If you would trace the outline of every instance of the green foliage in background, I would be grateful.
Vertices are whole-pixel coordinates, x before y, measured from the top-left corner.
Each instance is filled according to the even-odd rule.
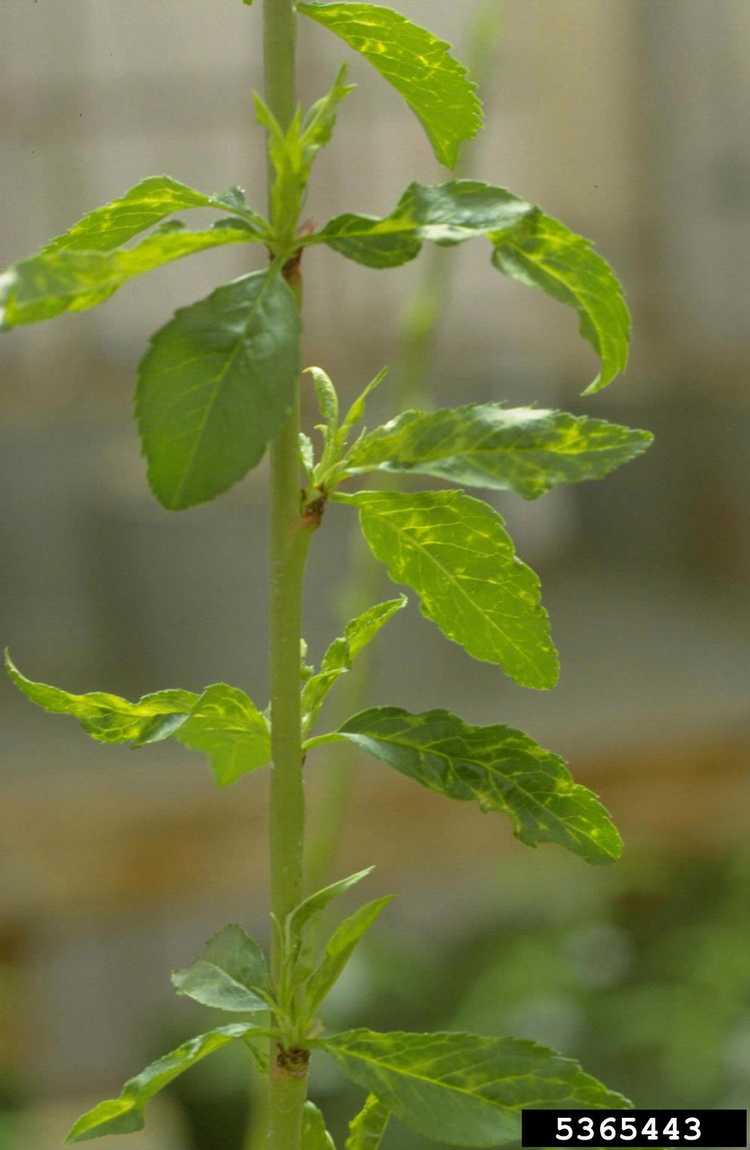
[[[509,817],[518,839],[529,845],[553,842],[592,863],[610,862],[621,854],[620,836],[598,797],[574,781],[562,759],[506,724],[475,728],[447,710],[412,715],[395,706],[361,711],[333,731],[313,734],[330,691],[360,653],[405,605],[404,596],[373,606],[350,622],[316,667],[309,665],[299,623],[306,554],[331,501],[356,510],[366,543],[395,583],[413,588],[424,616],[475,659],[495,665],[525,688],[550,689],[560,667],[537,575],[521,561],[498,511],[462,487],[499,489],[534,499],[557,485],[602,477],[643,452],[650,434],[560,412],[486,404],[433,413],[402,411],[382,427],[366,429],[366,398],[385,378],[378,374],[342,417],[337,388],[321,368],[308,369],[320,411],[319,450],[299,425],[301,266],[320,244],[375,271],[397,267],[416,258],[425,242],[451,247],[476,237],[488,241],[494,268],[570,307],[601,365],[586,394],[608,386],[627,365],[631,318],[615,275],[591,243],[522,198],[498,186],[467,180],[407,187],[394,210],[380,218],[347,211],[316,231],[300,225],[316,157],[331,142],[342,103],[352,91],[342,67],[328,92],[305,111],[296,105],[294,87],[295,22],[299,13],[331,32],[377,69],[419,117],[440,164],[455,167],[461,144],[476,135],[483,117],[474,83],[443,41],[389,8],[348,0],[264,0],[266,98],[255,97],[256,115],[266,134],[270,176],[267,217],[248,204],[239,188],[210,196],[163,175],[145,180],[0,277],[0,324],[7,329],[98,306],[131,279],[194,253],[229,243],[265,247],[271,261],[179,311],[152,338],[139,370],[135,414],[152,491],[164,508],[173,512],[212,500],[240,480],[271,451],[271,700],[263,709],[238,688],[220,682],[202,692],[160,691],[134,702],[101,692],[79,695],[27,679],[6,657],[10,678],[30,700],[48,711],[74,716],[94,740],[138,746],[171,739],[207,755],[218,784],[226,786],[272,762],[271,889],[273,935],[270,962],[238,924],[221,930],[192,965],[172,975],[176,991],[209,1008],[246,1017],[187,1041],[126,1083],[119,1097],[99,1104],[71,1128],[70,1143],[141,1129],[147,1101],[189,1068],[219,1048],[235,1044],[269,1076],[269,1147],[273,1150],[332,1150],[323,1114],[306,1097],[311,1055],[326,1054],[367,1096],[346,1140],[349,1150],[376,1150],[392,1118],[416,1134],[458,1146],[491,1147],[517,1140],[522,1106],[617,1107],[628,1103],[552,1048],[522,1039],[449,1032],[327,1030],[326,1002],[361,940],[388,907],[389,897],[376,898],[348,916],[321,942],[317,932],[322,911],[370,873],[365,870],[310,894],[304,887],[304,760],[329,742],[347,742],[433,791]],[[425,476],[454,484],[448,490],[343,489],[364,474],[381,471]],[[198,207],[223,213],[211,228],[191,232],[173,215]]]

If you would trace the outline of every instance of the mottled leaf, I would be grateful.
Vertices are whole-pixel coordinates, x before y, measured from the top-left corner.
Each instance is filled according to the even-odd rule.
[[[331,1136],[326,1129],[324,1117],[316,1105],[308,1100],[304,1104],[302,1139],[302,1150],[335,1150],[335,1145]]]
[[[147,1102],[176,1078],[207,1056],[233,1042],[244,1038],[254,1030],[252,1023],[237,1023],[216,1029],[191,1039],[150,1065],[138,1075],[127,1082],[118,1098],[104,1101],[79,1118],[67,1135],[66,1144],[99,1138],[105,1135],[131,1133],[144,1129],[144,1108]]]
[[[299,314],[294,296],[277,269],[253,273],[220,287],[205,299],[182,310],[154,336],[140,367],[136,409],[151,485],[159,501],[168,509],[181,509],[212,499],[242,478],[261,458],[269,441],[275,437],[289,408],[299,367]]]
[[[563,759],[537,744],[524,733],[506,726],[471,726],[444,709],[412,714],[395,706],[369,709],[348,720],[334,735],[322,738],[341,739],[353,744],[435,792],[463,801],[476,800],[484,812],[497,811],[510,816],[516,836],[531,847],[547,841],[563,846],[592,863],[608,863],[621,856],[622,839],[606,810],[592,792],[574,781]]]
[[[333,32],[369,61],[402,96],[420,120],[440,162],[451,169],[456,164],[461,143],[477,134],[482,124],[482,107],[466,68],[450,54],[450,46],[419,26],[389,8],[370,3],[306,1],[297,3],[298,10]]]
[[[408,493],[392,492],[359,492],[353,495],[336,494],[336,499],[358,507],[363,534],[374,556],[386,565],[392,581],[410,585],[420,596],[422,614],[436,623],[446,636],[461,645],[474,658],[501,666],[505,672],[523,686],[544,689],[555,686],[559,670],[558,657],[550,637],[548,617],[540,602],[540,583],[535,573],[518,559],[501,517],[489,505],[456,491]]]
[[[423,474],[469,486],[512,490],[527,499],[535,499],[557,485],[601,478],[645,451],[654,439],[650,433],[582,416],[534,408],[506,408],[498,404],[482,404],[432,412],[409,411],[358,439],[344,461],[340,475],[358,474],[375,470]]]
[[[601,357],[601,372],[587,390],[600,391],[627,367],[630,333],[630,315],[615,273],[590,243],[539,209],[502,188],[471,180],[459,180],[436,186],[410,185],[391,214],[383,218],[349,213],[332,219],[320,232],[308,238],[307,243],[325,243],[345,256],[372,268],[396,267],[417,257],[425,239],[448,246],[482,235],[492,244],[494,266],[508,276],[541,289],[578,312],[581,333]]]
[[[560,222],[536,210],[518,226],[494,237],[493,264],[503,273],[531,286],[538,287],[560,301],[574,307],[578,314],[581,334],[596,350],[602,363],[600,372],[583,394],[592,394],[608,386],[627,367],[630,336],[630,314],[619,284],[608,264],[599,256],[588,240],[571,232]]]
[[[363,1108],[350,1124],[349,1135],[346,1144],[345,1150],[379,1150],[389,1122],[390,1116],[389,1112],[375,1095],[369,1095]]]
[[[6,671],[17,688],[32,702],[49,712],[69,715],[77,719],[85,731],[95,740],[109,744],[157,741],[156,734],[166,721],[184,722],[199,698],[194,693],[180,690],[166,690],[147,695],[134,703],[105,691],[76,695],[46,684],[35,682],[27,678],[17,669],[6,650],[5,657]]]
[[[421,1034],[400,1032],[382,1033],[356,1029],[323,1039],[319,1044],[334,1057],[343,1073],[358,1085],[378,1096],[382,1105],[414,1132],[447,1145],[493,1148],[520,1140],[521,1108],[624,1108],[630,1103],[584,1072],[578,1063],[536,1043],[517,1039],[484,1037],[460,1033]]]
[[[351,669],[354,659],[376,636],[382,627],[399,611],[405,607],[408,601],[402,594],[399,598],[378,604],[368,609],[346,625],[344,636],[337,638],[328,648],[321,663],[320,670],[305,683],[302,694],[302,708],[306,730],[315,719],[325,699],[337,680]]]
[[[382,912],[392,900],[392,896],[386,896],[364,905],[340,923],[326,945],[322,960],[310,977],[305,988],[308,1009],[313,1013],[318,1008],[340,976],[359,942],[364,935],[374,924]]]
[[[265,956],[256,942],[238,925],[230,925],[210,939],[199,959],[190,967],[173,973],[172,981],[179,994],[187,996],[204,1005],[222,1010],[241,1013],[267,1011],[268,1005],[256,992],[256,988],[264,988],[268,978]]]
[[[120,246],[136,235],[154,226],[174,213],[189,209],[207,208],[239,210],[241,215],[251,211],[243,198],[233,202],[224,194],[219,196],[207,195],[164,175],[147,178],[132,188],[121,198],[104,205],[87,214],[68,231],[50,241],[39,254],[47,255],[61,251],[110,251]],[[255,219],[261,218],[252,213]],[[234,189],[236,195],[240,189]]]
[[[187,721],[175,731],[175,737],[188,748],[206,753],[209,757],[216,781],[221,787],[236,781],[245,774],[269,763],[271,756],[269,727],[267,721],[249,697],[242,690],[223,684],[215,684],[205,690],[195,704]]]
[[[79,312],[102,304],[128,280],[195,253],[228,244],[258,242],[259,236],[242,220],[229,220],[202,231],[191,231],[182,227],[169,226],[152,234],[133,247],[110,250],[80,250],[75,246],[38,255],[15,265],[0,277],[0,325],[6,328],[51,319],[65,312]]]

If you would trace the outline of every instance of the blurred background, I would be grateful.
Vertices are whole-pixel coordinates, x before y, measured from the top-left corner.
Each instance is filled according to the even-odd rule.
[[[367,897],[395,889],[399,897],[331,1000],[330,1025],[454,1027],[521,1034],[555,1044],[643,1106],[746,1106],[750,1101],[750,719],[748,715],[750,532],[746,508],[750,410],[747,269],[750,258],[750,6],[743,0],[400,0],[400,7],[479,63],[489,126],[465,160],[465,171],[509,187],[592,238],[622,276],[635,316],[634,354],[628,376],[594,399],[578,398],[597,368],[568,310],[492,272],[484,244],[428,255],[402,272],[371,272],[320,249],[306,257],[306,361],[326,367],[347,400],[386,362],[394,368],[372,411],[387,418],[408,401],[448,404],[488,400],[555,405],[652,429],[657,443],[646,456],[603,483],[555,491],[534,505],[497,495],[523,556],[540,572],[564,669],[559,689],[547,695],[524,691],[444,640],[411,606],[379,641],[373,661],[348,683],[348,702],[399,703],[414,710],[449,705],[470,722],[509,722],[567,757],[577,777],[600,792],[627,837],[623,863],[600,871],[549,847],[533,853],[514,841],[504,820],[436,797],[378,765],[320,753],[309,764],[311,823],[318,861],[331,853],[320,832],[320,806],[351,788],[334,874],[377,864]],[[0,1148],[57,1148],[71,1119],[157,1055],[215,1020],[171,992],[168,976],[229,920],[266,939],[266,773],[218,793],[202,760],[172,746],[135,752],[91,744],[73,722],[45,716],[0,684],[2,779],[0,824]],[[159,688],[233,681],[265,706],[266,467],[262,466],[228,496],[206,508],[170,515],[149,497],[130,410],[134,373],[148,335],[182,305],[246,269],[247,251],[223,250],[181,263],[128,286],[98,311],[2,336],[0,636],[27,675],[77,691],[104,689],[133,697]],[[26,255],[87,210],[161,171],[209,192],[240,182],[252,203],[263,204],[264,162],[249,96],[262,85],[258,12],[236,1],[1,0],[0,13],[0,267]],[[301,96],[320,96],[345,57],[358,86],[318,167],[308,213],[319,223],[341,210],[388,212],[409,180],[442,180],[418,124],[382,80],[338,42],[310,23],[301,28]],[[247,1063],[233,1050],[193,1070],[151,1106],[147,1132],[129,1143],[143,1150],[248,1150]],[[306,617],[310,653],[318,658],[350,605],[388,590],[354,547],[346,508],[332,508],[313,550]],[[338,1137],[358,1101],[324,1065],[314,1083]],[[422,1147],[394,1129],[387,1150]]]

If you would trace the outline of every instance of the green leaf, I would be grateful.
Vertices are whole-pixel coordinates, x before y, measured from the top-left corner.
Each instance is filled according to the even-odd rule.
[[[556,411],[528,408],[508,409],[499,404],[483,404],[433,412],[409,411],[358,439],[342,465],[342,475],[353,475],[375,470],[418,473],[470,486],[512,490],[527,499],[536,499],[556,485],[600,478],[644,452],[654,439],[649,432]]]
[[[589,241],[571,232],[561,223],[537,210],[514,229],[496,236],[493,263],[501,272],[530,286],[538,287],[560,301],[574,307],[578,314],[581,335],[594,347],[602,362],[601,370],[583,394],[594,394],[607,386],[627,367],[630,337],[630,314],[619,284],[609,266],[597,253]]]
[[[312,1014],[316,1011],[340,976],[359,942],[364,935],[375,923],[384,909],[390,904],[393,896],[386,896],[364,905],[340,923],[327,943],[322,961],[309,978],[305,990],[308,1008]]]
[[[436,186],[410,185],[391,214],[383,218],[348,213],[332,219],[322,231],[306,239],[307,243],[325,243],[346,257],[373,268],[396,267],[417,257],[425,240],[445,245],[457,244],[484,235],[492,245],[494,266],[501,272],[528,285],[538,287],[556,299],[574,308],[578,314],[581,333],[601,358],[601,372],[587,390],[596,392],[614,380],[627,366],[630,335],[630,315],[619,284],[611,268],[589,242],[531,204],[504,189],[477,181],[459,180]]]
[[[585,787],[575,783],[563,759],[542,747],[518,730],[500,725],[481,727],[467,725],[456,716],[442,709],[413,715],[395,706],[369,709],[351,718],[330,738],[348,741],[433,791],[461,801],[476,800],[484,812],[497,811],[510,816],[516,836],[530,847],[543,842],[557,843],[593,863],[608,863],[621,856],[621,838],[609,815],[595,795]]]
[[[326,3],[321,0],[306,0],[297,4],[298,10],[325,27],[366,58],[403,97],[422,123],[438,160],[451,169],[457,163],[461,142],[474,137],[482,125],[482,107],[466,68],[450,54],[450,46],[428,31],[388,8],[369,3],[343,2]]]
[[[302,694],[302,707],[306,730],[316,718],[325,699],[337,680],[351,669],[354,660],[367,645],[374,639],[381,629],[395,614],[406,606],[408,601],[405,595],[376,605],[368,609],[346,625],[344,636],[336,639],[328,648],[321,663],[320,671],[305,682]]]
[[[176,738],[186,747],[209,755],[216,782],[221,786],[228,786],[247,773],[267,764],[271,758],[270,737],[268,722],[248,696],[242,690],[223,684],[216,684],[207,688],[196,702],[187,721],[174,732]]]
[[[305,930],[314,919],[321,914],[334,899],[342,895],[372,873],[373,867],[369,867],[325,887],[309,896],[290,912],[286,920],[284,933],[286,950],[289,955],[299,954]]]
[[[147,237],[134,247],[114,250],[78,250],[75,246],[38,255],[15,265],[0,277],[0,325],[5,328],[51,319],[63,313],[87,310],[104,302],[128,280],[195,253],[229,244],[259,242],[259,235],[244,221],[231,219],[202,231],[192,231],[172,225]]]
[[[386,366],[373,377],[351,405],[340,428],[338,438],[338,447],[342,451],[347,443],[350,434],[354,426],[361,422],[365,415],[367,399],[377,390],[387,377],[390,369]]]
[[[580,1064],[536,1043],[510,1038],[492,1038],[459,1033],[416,1034],[400,1032],[382,1033],[356,1029],[323,1039],[319,1043],[337,1062],[346,1077],[378,1097],[382,1105],[413,1131],[446,1145],[493,1148],[520,1139],[521,1108],[624,1108],[630,1105],[625,1098],[609,1090],[581,1069]]]
[[[386,565],[392,581],[410,585],[420,596],[422,613],[477,660],[497,664],[520,685],[540,689],[553,688],[559,673],[558,657],[550,636],[548,617],[540,602],[540,586],[536,574],[518,559],[501,517],[489,505],[456,491],[406,493],[392,492],[359,492],[353,495],[336,494],[336,499],[358,507],[363,534],[374,556]]]
[[[189,1040],[176,1049],[150,1065],[138,1075],[127,1082],[118,1098],[102,1102],[79,1118],[67,1135],[66,1144],[88,1140],[112,1134],[124,1134],[142,1130],[144,1126],[144,1108],[147,1102],[171,1082],[198,1062],[219,1049],[250,1034],[254,1028],[253,1023],[237,1023],[215,1029]]]
[[[171,721],[173,733],[175,722],[184,722],[199,697],[188,691],[168,690],[146,695],[134,703],[115,695],[102,692],[76,695],[46,684],[32,681],[20,673],[6,650],[5,657],[6,671],[14,684],[29,700],[49,712],[69,715],[77,719],[85,731],[97,741],[110,744],[151,742],[158,741],[165,722]]]
[[[211,208],[239,210],[241,214],[250,210],[244,200],[233,203],[224,196],[206,195],[167,176],[163,175],[146,179],[132,188],[121,198],[98,208],[85,216],[68,231],[50,241],[38,255],[48,255],[62,251],[110,251],[120,246],[136,235],[159,223],[173,213],[188,209]]]
[[[389,1112],[375,1095],[369,1095],[363,1108],[350,1124],[350,1131],[345,1150],[379,1150],[389,1122],[390,1116]]]
[[[33,682],[20,673],[6,650],[5,663],[7,673],[16,686],[28,699],[49,712],[70,715],[77,718],[84,730],[95,740],[111,744],[128,743],[138,746],[155,743],[173,737],[190,749],[209,754],[218,785],[227,785],[270,761],[270,739],[267,721],[243,691],[225,684],[211,685],[200,696],[184,690],[167,690],[147,695],[133,703],[118,696],[102,692],[76,695],[46,684]]]
[[[327,1131],[322,1113],[315,1104],[308,1100],[304,1104],[302,1139],[302,1150],[335,1150],[335,1145],[331,1136]]]
[[[286,249],[295,239],[296,228],[304,201],[311,172],[318,152],[330,141],[335,124],[338,106],[354,88],[345,83],[346,70],[343,66],[326,95],[311,106],[304,118],[300,109],[296,111],[287,129],[283,128],[270,108],[257,93],[253,95],[257,120],[266,130],[268,137],[268,152],[275,176],[271,197],[273,223],[282,248]]]
[[[204,1005],[231,1012],[258,1012],[268,1010],[267,1002],[255,992],[255,988],[264,988],[268,978],[266,960],[260,947],[239,925],[229,925],[209,940],[199,960],[190,967],[173,973],[172,981],[179,994],[187,996]]]
[[[242,478],[261,458],[269,441],[276,436],[292,401],[294,383],[299,371],[299,312],[293,295],[277,268],[250,274],[219,288],[202,301],[181,310],[154,337],[140,367],[136,409],[144,452],[148,461],[150,483],[159,501],[170,510],[182,509],[212,499]]]

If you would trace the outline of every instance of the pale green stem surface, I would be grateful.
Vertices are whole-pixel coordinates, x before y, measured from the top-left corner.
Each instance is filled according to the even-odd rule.
[[[270,607],[272,756],[270,812],[270,864],[272,912],[281,923],[304,894],[304,831],[305,809],[301,740],[300,663],[302,592],[305,560],[310,532],[301,515],[298,452],[299,414],[299,391],[297,387],[290,414],[271,449],[271,584]],[[296,20],[292,0],[263,0],[265,99],[282,126],[287,127],[294,113],[296,97],[295,74]],[[278,1064],[277,1050],[272,1047],[269,1095],[268,1150],[300,1150],[307,1076],[303,1068],[292,1071]],[[277,979],[282,957],[274,940],[272,956],[272,971]]]

